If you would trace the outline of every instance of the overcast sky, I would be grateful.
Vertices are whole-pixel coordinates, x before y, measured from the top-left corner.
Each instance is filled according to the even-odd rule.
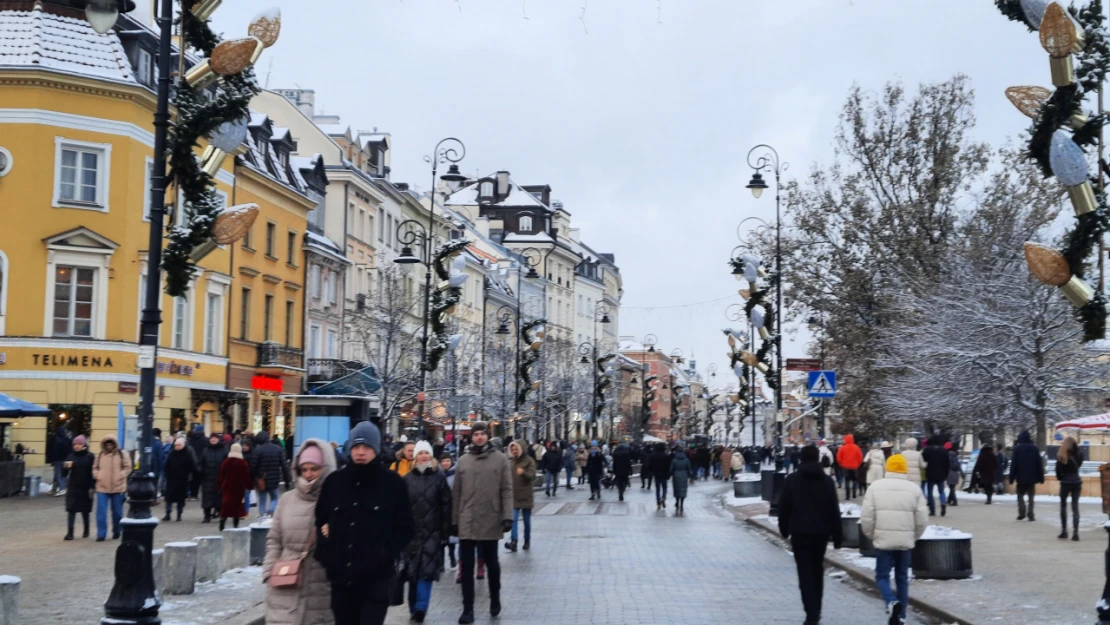
[[[1001,16],[989,0],[586,0],[237,0],[223,4],[213,20],[226,37],[239,36],[255,12],[276,4],[283,10],[282,38],[258,63],[260,79],[271,88],[300,87],[316,90],[318,113],[338,114],[353,127],[393,133],[392,178],[426,187],[430,173],[422,159],[441,137],[458,136],[469,148],[463,170],[470,173],[508,169],[519,184],[549,183],[592,248],[615,254],[625,280],[621,335],[657,334],[661,348],[694,354],[702,371],[712,362],[725,370],[725,309],[739,298],[725,262],[736,243],[736,225],[747,216],[774,217],[773,192],[756,201],[744,187],[751,174],[744,157],[753,145],[769,142],[791,166],[787,177],[802,176],[816,163],[829,163],[838,111],[853,82],[874,90],[893,79],[910,86],[966,73],[977,92],[978,139],[1000,144],[1029,125],[1004,97],[1004,87],[1025,84],[1050,86],[1048,61],[1035,36]],[[787,347],[787,356],[803,356],[810,336],[799,333]]]

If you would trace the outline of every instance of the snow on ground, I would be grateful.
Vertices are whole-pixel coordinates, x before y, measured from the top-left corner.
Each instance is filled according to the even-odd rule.
[[[929,525],[919,540],[949,540],[972,539],[973,535],[950,527],[933,525]]]
[[[969,501],[986,502],[986,495],[981,493],[966,493],[960,490],[957,494],[957,500],[962,503],[964,500]],[[1040,494],[1035,497],[1035,503],[1059,503],[1059,497],[1055,495]],[[1012,494],[1002,494],[991,497],[993,502],[1016,503],[1017,499],[1016,495]],[[1080,497],[1080,504],[1094,504],[1101,505],[1103,500],[1099,497]]]
[[[755,497],[739,498],[731,497],[726,503],[731,506],[742,506],[753,505],[763,503],[764,500],[760,497]]]
[[[164,597],[161,612],[164,625],[216,625],[237,616],[265,599],[266,586],[262,582],[262,569],[259,565],[246,568],[227,571],[220,578],[213,582],[197,584],[193,595],[187,595]]]
[[[859,518],[861,515],[861,506],[853,503],[841,503],[840,508],[841,518]]]

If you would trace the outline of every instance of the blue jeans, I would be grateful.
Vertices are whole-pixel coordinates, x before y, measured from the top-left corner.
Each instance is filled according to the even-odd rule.
[[[244,507],[248,515],[249,515],[251,504],[251,498],[252,490],[249,489],[245,491],[244,502]]]
[[[63,476],[64,466],[64,461],[58,461],[53,463],[54,473],[53,477],[54,479],[54,486],[57,491],[61,491],[66,489],[67,479]]]
[[[573,475],[573,467],[567,467],[565,468],[567,476],[567,483],[566,488],[571,489],[572,487],[572,482],[571,482]]]
[[[894,551],[876,550],[876,583],[885,604],[897,600],[900,604],[901,617],[905,618],[909,595],[909,585],[908,572],[911,562],[912,550]],[[890,573],[893,567],[895,574],[895,579],[897,590],[897,595],[892,591],[890,581]]]
[[[107,516],[109,504],[111,507],[113,537],[120,532],[119,524],[122,517],[122,506],[124,493],[114,493],[110,494],[97,492],[97,501],[96,512],[97,538],[106,538],[107,530]]]
[[[410,615],[418,610],[422,611],[426,613],[429,607],[433,584],[432,580],[419,579],[414,581],[409,581],[409,601]]]
[[[518,539],[518,522],[520,517],[523,516],[524,534],[524,539],[525,543],[530,543],[531,527],[532,509],[528,509],[514,508],[513,515],[513,523],[511,531],[510,540],[515,543]]]
[[[265,514],[272,515],[274,510],[276,507],[279,496],[278,489],[276,488],[270,488],[272,489],[261,490],[257,491],[259,502],[259,515]],[[267,497],[270,497],[269,506],[267,509]]]
[[[553,473],[549,471],[545,471],[545,490],[549,490],[556,493],[559,485],[559,478],[558,473]]]
[[[667,479],[656,479],[655,486],[657,502],[665,502],[667,495]]]
[[[945,493],[946,481],[941,481],[937,482],[933,481],[928,481],[927,486],[927,500],[930,513],[935,513],[935,506],[933,493],[935,485],[939,491],[939,500],[942,506],[945,506],[947,501]]]

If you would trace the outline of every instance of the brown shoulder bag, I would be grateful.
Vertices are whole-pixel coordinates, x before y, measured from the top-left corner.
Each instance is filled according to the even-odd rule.
[[[277,561],[272,568],[269,580],[269,586],[273,588],[299,588],[302,584],[303,576],[303,564],[306,557],[311,553],[316,531],[315,525],[313,524],[310,537],[303,552],[296,558]]]

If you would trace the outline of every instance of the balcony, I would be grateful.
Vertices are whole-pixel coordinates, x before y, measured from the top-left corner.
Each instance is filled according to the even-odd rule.
[[[317,358],[310,358],[307,362],[307,381],[310,385],[333,381],[355,372],[362,370],[370,366],[361,362],[352,360]]]
[[[268,368],[283,369],[292,369],[303,372],[304,364],[304,355],[301,349],[289,347],[273,342],[267,342],[258,346],[258,367],[262,369]]]

